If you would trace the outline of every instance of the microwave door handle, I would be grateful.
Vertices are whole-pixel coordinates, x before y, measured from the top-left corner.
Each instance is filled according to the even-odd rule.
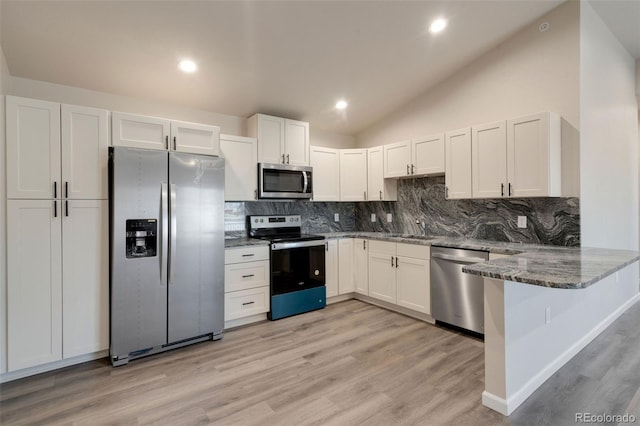
[[[303,179],[303,193],[305,193],[307,192],[308,184],[308,180],[307,173],[306,171],[302,171]]]

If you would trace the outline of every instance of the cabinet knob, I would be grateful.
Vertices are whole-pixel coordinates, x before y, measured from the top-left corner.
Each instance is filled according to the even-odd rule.
[[[504,196],[504,183],[501,183],[501,196]]]
[[[411,168],[411,175],[415,174],[414,169],[415,167],[412,163]]]
[[[410,175],[410,168],[408,164],[406,165],[407,171],[407,175]]]
[[[282,164],[285,164],[285,154],[282,154]]]
[[[173,140],[173,150],[176,150],[177,148],[177,139],[174,135]]]
[[[509,181],[508,188],[508,195],[511,196],[512,196],[512,185]]]
[[[286,163],[289,164],[290,164],[290,156],[288,153],[286,156]]]
[[[445,186],[445,198],[448,198],[449,196],[449,191],[447,186]]]
[[[169,137],[167,134],[165,137],[165,149],[168,150],[169,148]]]
[[[383,197],[381,189],[379,192],[380,200],[383,200]]]

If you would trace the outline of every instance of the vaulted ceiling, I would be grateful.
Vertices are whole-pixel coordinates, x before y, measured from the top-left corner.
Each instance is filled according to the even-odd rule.
[[[344,134],[356,134],[502,41],[519,29],[559,5],[562,1],[483,1],[110,1],[29,1],[1,0],[1,41],[11,75],[245,117],[260,112],[309,121],[317,128]],[[177,63],[188,56],[198,63],[198,71],[188,76],[177,69]],[[438,16],[449,19],[446,30],[436,35],[429,33],[428,24]],[[347,110],[339,113],[332,107],[342,97],[350,103]]]

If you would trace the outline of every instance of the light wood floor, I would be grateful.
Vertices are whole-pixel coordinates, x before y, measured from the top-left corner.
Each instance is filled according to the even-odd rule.
[[[565,406],[581,383],[575,376],[583,373],[573,362],[558,372],[561,377],[554,383],[555,375],[515,413],[507,419],[481,405],[481,395],[484,385],[483,343],[476,339],[430,325],[359,301],[352,300],[329,306],[323,310],[273,322],[267,322],[226,333],[222,341],[204,343],[135,361],[124,367],[112,368],[105,359],[5,384],[0,387],[0,424],[141,424],[300,425],[305,424],[430,425],[573,424],[574,411],[553,407],[554,395],[561,395],[558,406]],[[626,401],[618,403],[622,410],[640,405],[640,394],[627,392]],[[607,380],[602,366],[586,372],[596,380]],[[628,320],[622,332],[635,333],[636,346],[640,341],[638,329]],[[613,348],[606,357],[605,364],[622,361]],[[614,374],[626,374],[632,366],[627,366]],[[640,309],[636,309],[636,325]]]

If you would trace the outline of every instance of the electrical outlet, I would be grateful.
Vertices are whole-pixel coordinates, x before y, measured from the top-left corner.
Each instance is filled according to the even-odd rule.
[[[377,218],[376,220],[376,215],[375,213],[371,213],[371,222],[376,222]]]
[[[527,217],[525,216],[518,216],[517,219],[517,227],[520,228],[527,228]]]
[[[390,223],[392,222],[392,215],[391,213],[387,213],[386,218],[387,222]]]
[[[546,307],[545,312],[545,324],[549,324],[551,321],[551,312],[550,307]]]
[[[339,222],[339,213],[334,213],[334,220],[335,222]]]

